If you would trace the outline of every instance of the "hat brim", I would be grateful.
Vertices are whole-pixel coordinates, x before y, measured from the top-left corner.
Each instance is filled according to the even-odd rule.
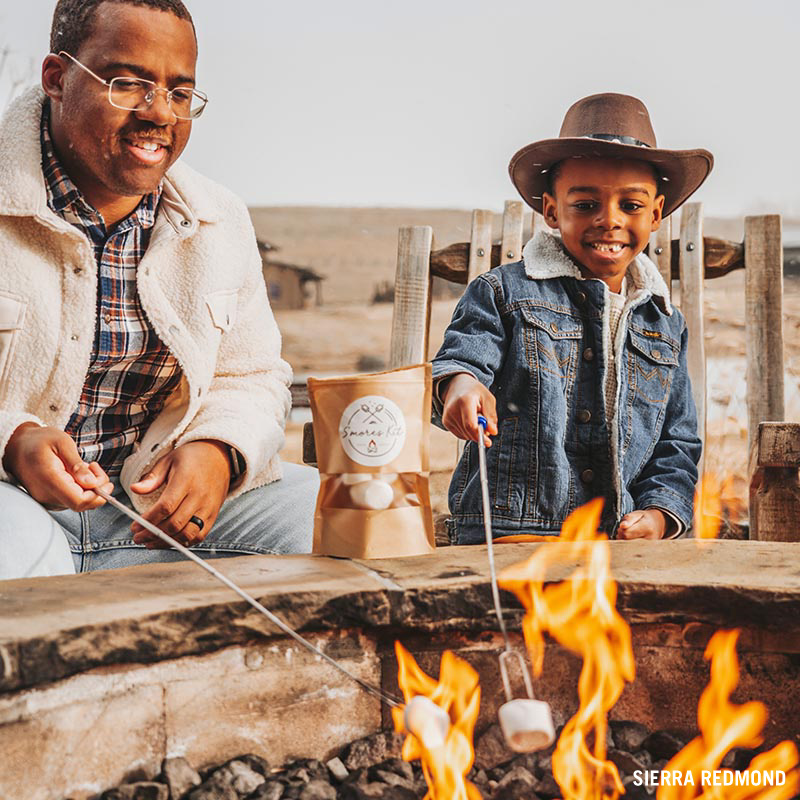
[[[509,174],[516,188],[525,201],[537,212],[542,213],[542,196],[548,189],[548,173],[550,168],[560,161],[571,158],[613,158],[644,161],[652,164],[661,176],[659,193],[665,196],[663,216],[668,216],[692,195],[706,179],[713,166],[713,155],[704,149],[684,150],[679,151],[645,147],[589,138],[565,138],[538,141],[524,147],[513,156],[509,165]]]

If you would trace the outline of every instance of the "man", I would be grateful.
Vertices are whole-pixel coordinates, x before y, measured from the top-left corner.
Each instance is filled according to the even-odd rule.
[[[51,51],[42,65],[42,86],[17,99],[0,124],[0,578],[67,573],[182,558],[99,497],[92,489],[104,488],[143,513],[148,520],[205,556],[309,551],[317,480],[315,470],[281,463],[277,457],[289,404],[290,366],[280,358],[280,337],[267,300],[257,247],[246,209],[236,197],[177,161],[207,100],[195,86],[196,40],[192,19],[181,0],[59,0],[52,20]]]

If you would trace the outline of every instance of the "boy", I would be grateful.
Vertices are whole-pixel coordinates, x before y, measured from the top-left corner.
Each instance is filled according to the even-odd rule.
[[[613,93],[582,98],[567,111],[559,138],[535,142],[516,153],[509,166],[511,178],[521,195],[561,237],[541,232],[525,245],[522,261],[492,270],[472,282],[458,305],[432,369],[442,425],[468,443],[450,486],[451,534],[456,544],[480,543],[484,538],[477,462],[478,412],[486,416],[494,444],[486,453],[495,537],[519,533],[557,534],[568,513],[597,495],[606,499],[601,527],[617,538],[658,538],[679,534],[691,525],[694,488],[701,449],[686,362],[687,332],[683,316],[670,305],[668,290],[656,267],[643,253],[652,232],[703,183],[714,163],[706,150],[670,151],[657,148],[647,109],[635,98]]]

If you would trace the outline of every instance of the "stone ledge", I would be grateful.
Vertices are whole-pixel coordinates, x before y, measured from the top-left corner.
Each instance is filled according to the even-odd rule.
[[[0,582],[0,663],[0,695],[47,684],[96,667],[147,663],[212,652],[231,646],[281,636],[264,618],[195,565],[188,562],[132,568],[59,578]],[[247,557],[216,561],[220,569],[296,629],[307,632],[346,628],[379,631],[457,631],[477,633],[496,630],[488,579],[485,546],[443,548],[428,556],[390,560],[358,561],[311,556]],[[619,586],[619,607],[629,622],[741,626],[780,633],[790,652],[797,652],[800,641],[800,568],[795,544],[723,541],[702,543],[686,540],[670,542],[612,542],[612,569]],[[539,544],[511,544],[496,547],[498,569],[527,558]],[[510,625],[518,628],[521,612],[514,598],[506,594]],[[549,576],[554,581],[564,576],[566,568]]]

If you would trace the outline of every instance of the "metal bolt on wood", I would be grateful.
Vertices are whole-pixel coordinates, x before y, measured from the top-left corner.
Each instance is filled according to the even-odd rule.
[[[477,253],[479,257],[483,257],[485,254],[485,252],[483,248],[478,248],[478,249]]]
[[[695,245],[693,242],[689,242],[686,246],[687,251],[691,251],[690,252],[695,250]]]

